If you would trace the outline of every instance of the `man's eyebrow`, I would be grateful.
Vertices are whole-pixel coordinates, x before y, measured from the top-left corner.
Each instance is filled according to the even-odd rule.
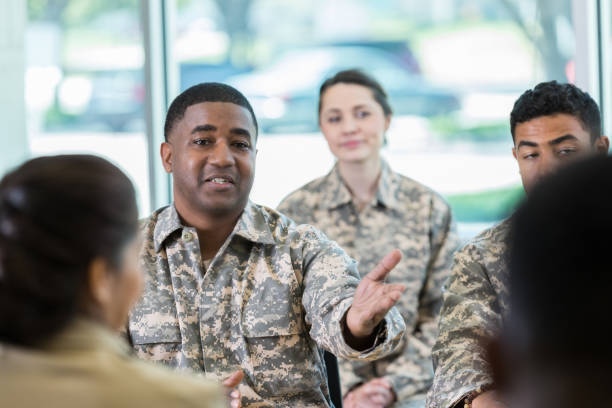
[[[528,141],[522,141],[518,143],[517,149],[519,149],[523,146],[530,147],[538,147],[538,144],[534,142]]]
[[[579,140],[574,135],[570,134],[566,134],[566,135],[560,137],[549,142],[548,143],[549,145],[554,146],[562,143],[565,141],[574,141]]]
[[[204,124],[206,125],[199,125],[193,128],[191,132],[191,134],[194,134],[199,132],[216,131],[217,129],[217,127],[209,124]]]
[[[231,130],[230,128],[230,133],[236,135],[244,136],[248,138],[250,138],[251,134],[250,133],[247,129],[241,128],[232,128]]]

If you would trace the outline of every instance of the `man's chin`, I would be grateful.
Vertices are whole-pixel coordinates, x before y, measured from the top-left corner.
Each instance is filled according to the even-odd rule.
[[[220,199],[216,200],[206,200],[206,202],[203,202],[201,206],[202,211],[212,215],[219,216],[223,216],[234,215],[242,212],[244,209],[248,200],[224,199]]]

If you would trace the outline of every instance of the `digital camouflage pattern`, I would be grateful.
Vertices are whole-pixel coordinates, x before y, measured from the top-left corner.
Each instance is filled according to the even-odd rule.
[[[343,318],[350,305],[359,280],[355,262],[337,245],[311,226],[299,226],[275,211],[249,202],[234,229],[207,268],[203,270],[197,234],[194,228],[182,226],[174,205],[158,210],[143,224],[144,243],[140,256],[140,264],[145,273],[145,295],[131,312],[128,331],[137,354],[142,358],[164,362],[173,367],[190,369],[204,373],[207,377],[222,380],[241,367],[246,374],[240,388],[243,407],[314,406],[328,406],[329,394],[321,347],[343,357],[365,360],[378,358],[391,352],[401,341],[406,326],[395,307],[386,315],[374,348],[361,352],[348,347],[343,336]]]
[[[499,332],[508,311],[508,291],[507,287],[508,269],[508,259],[507,240],[510,228],[510,218],[483,232],[456,253],[450,279],[445,289],[443,306],[441,311],[439,328],[440,333],[432,353],[435,370],[434,384],[428,395],[427,408],[444,408],[453,407],[469,393],[480,386],[489,385],[493,382],[491,370],[486,358],[486,341]]]
[[[425,395],[432,382],[431,348],[437,335],[437,317],[442,301],[441,287],[449,274],[453,251],[459,246],[449,206],[440,196],[424,186],[391,170],[383,161],[377,196],[359,213],[352,202],[351,193],[342,181],[337,165],[327,175],[309,183],[284,199],[278,209],[299,223],[314,225],[339,244],[352,257],[359,261],[359,271],[362,277],[371,270],[385,254],[396,248],[401,250],[403,257],[401,261],[387,277],[388,283],[401,283],[408,286],[397,305],[407,325],[407,334],[401,346],[395,353],[372,362],[340,360],[341,378],[344,393],[359,384],[376,377],[386,377],[391,381],[400,402],[417,399],[424,403]]]
[[[164,408],[168,407],[187,408],[221,408],[229,406],[221,385],[194,376],[175,372],[170,369],[139,360],[129,355],[131,350],[124,339],[100,324],[84,319],[78,319],[37,349],[19,347],[0,343],[0,406],[26,408],[98,408],[102,407],[125,408]]]

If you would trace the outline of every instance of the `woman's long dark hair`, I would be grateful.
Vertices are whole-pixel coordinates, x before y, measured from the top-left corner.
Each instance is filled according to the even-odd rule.
[[[123,248],[134,236],[137,230],[137,208],[133,185],[126,175],[107,160],[89,155],[63,155],[32,159],[6,175],[0,182],[0,341],[27,346],[35,346],[61,330],[78,314],[80,301],[86,288],[88,267],[94,258],[102,257],[114,266],[118,266]]]

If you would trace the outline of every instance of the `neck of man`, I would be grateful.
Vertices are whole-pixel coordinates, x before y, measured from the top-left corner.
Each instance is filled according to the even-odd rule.
[[[178,213],[183,223],[188,226],[195,228],[197,232],[202,260],[210,260],[215,256],[227,238],[232,232],[244,209],[243,207],[236,211],[218,212],[213,213],[191,208],[187,205],[182,205],[181,201],[175,201],[175,205]]]
[[[367,203],[373,199],[377,191],[381,170],[381,160],[379,154],[363,161],[355,162],[349,162],[339,161],[338,164],[340,174],[343,181],[351,193],[354,199],[359,203]]]

